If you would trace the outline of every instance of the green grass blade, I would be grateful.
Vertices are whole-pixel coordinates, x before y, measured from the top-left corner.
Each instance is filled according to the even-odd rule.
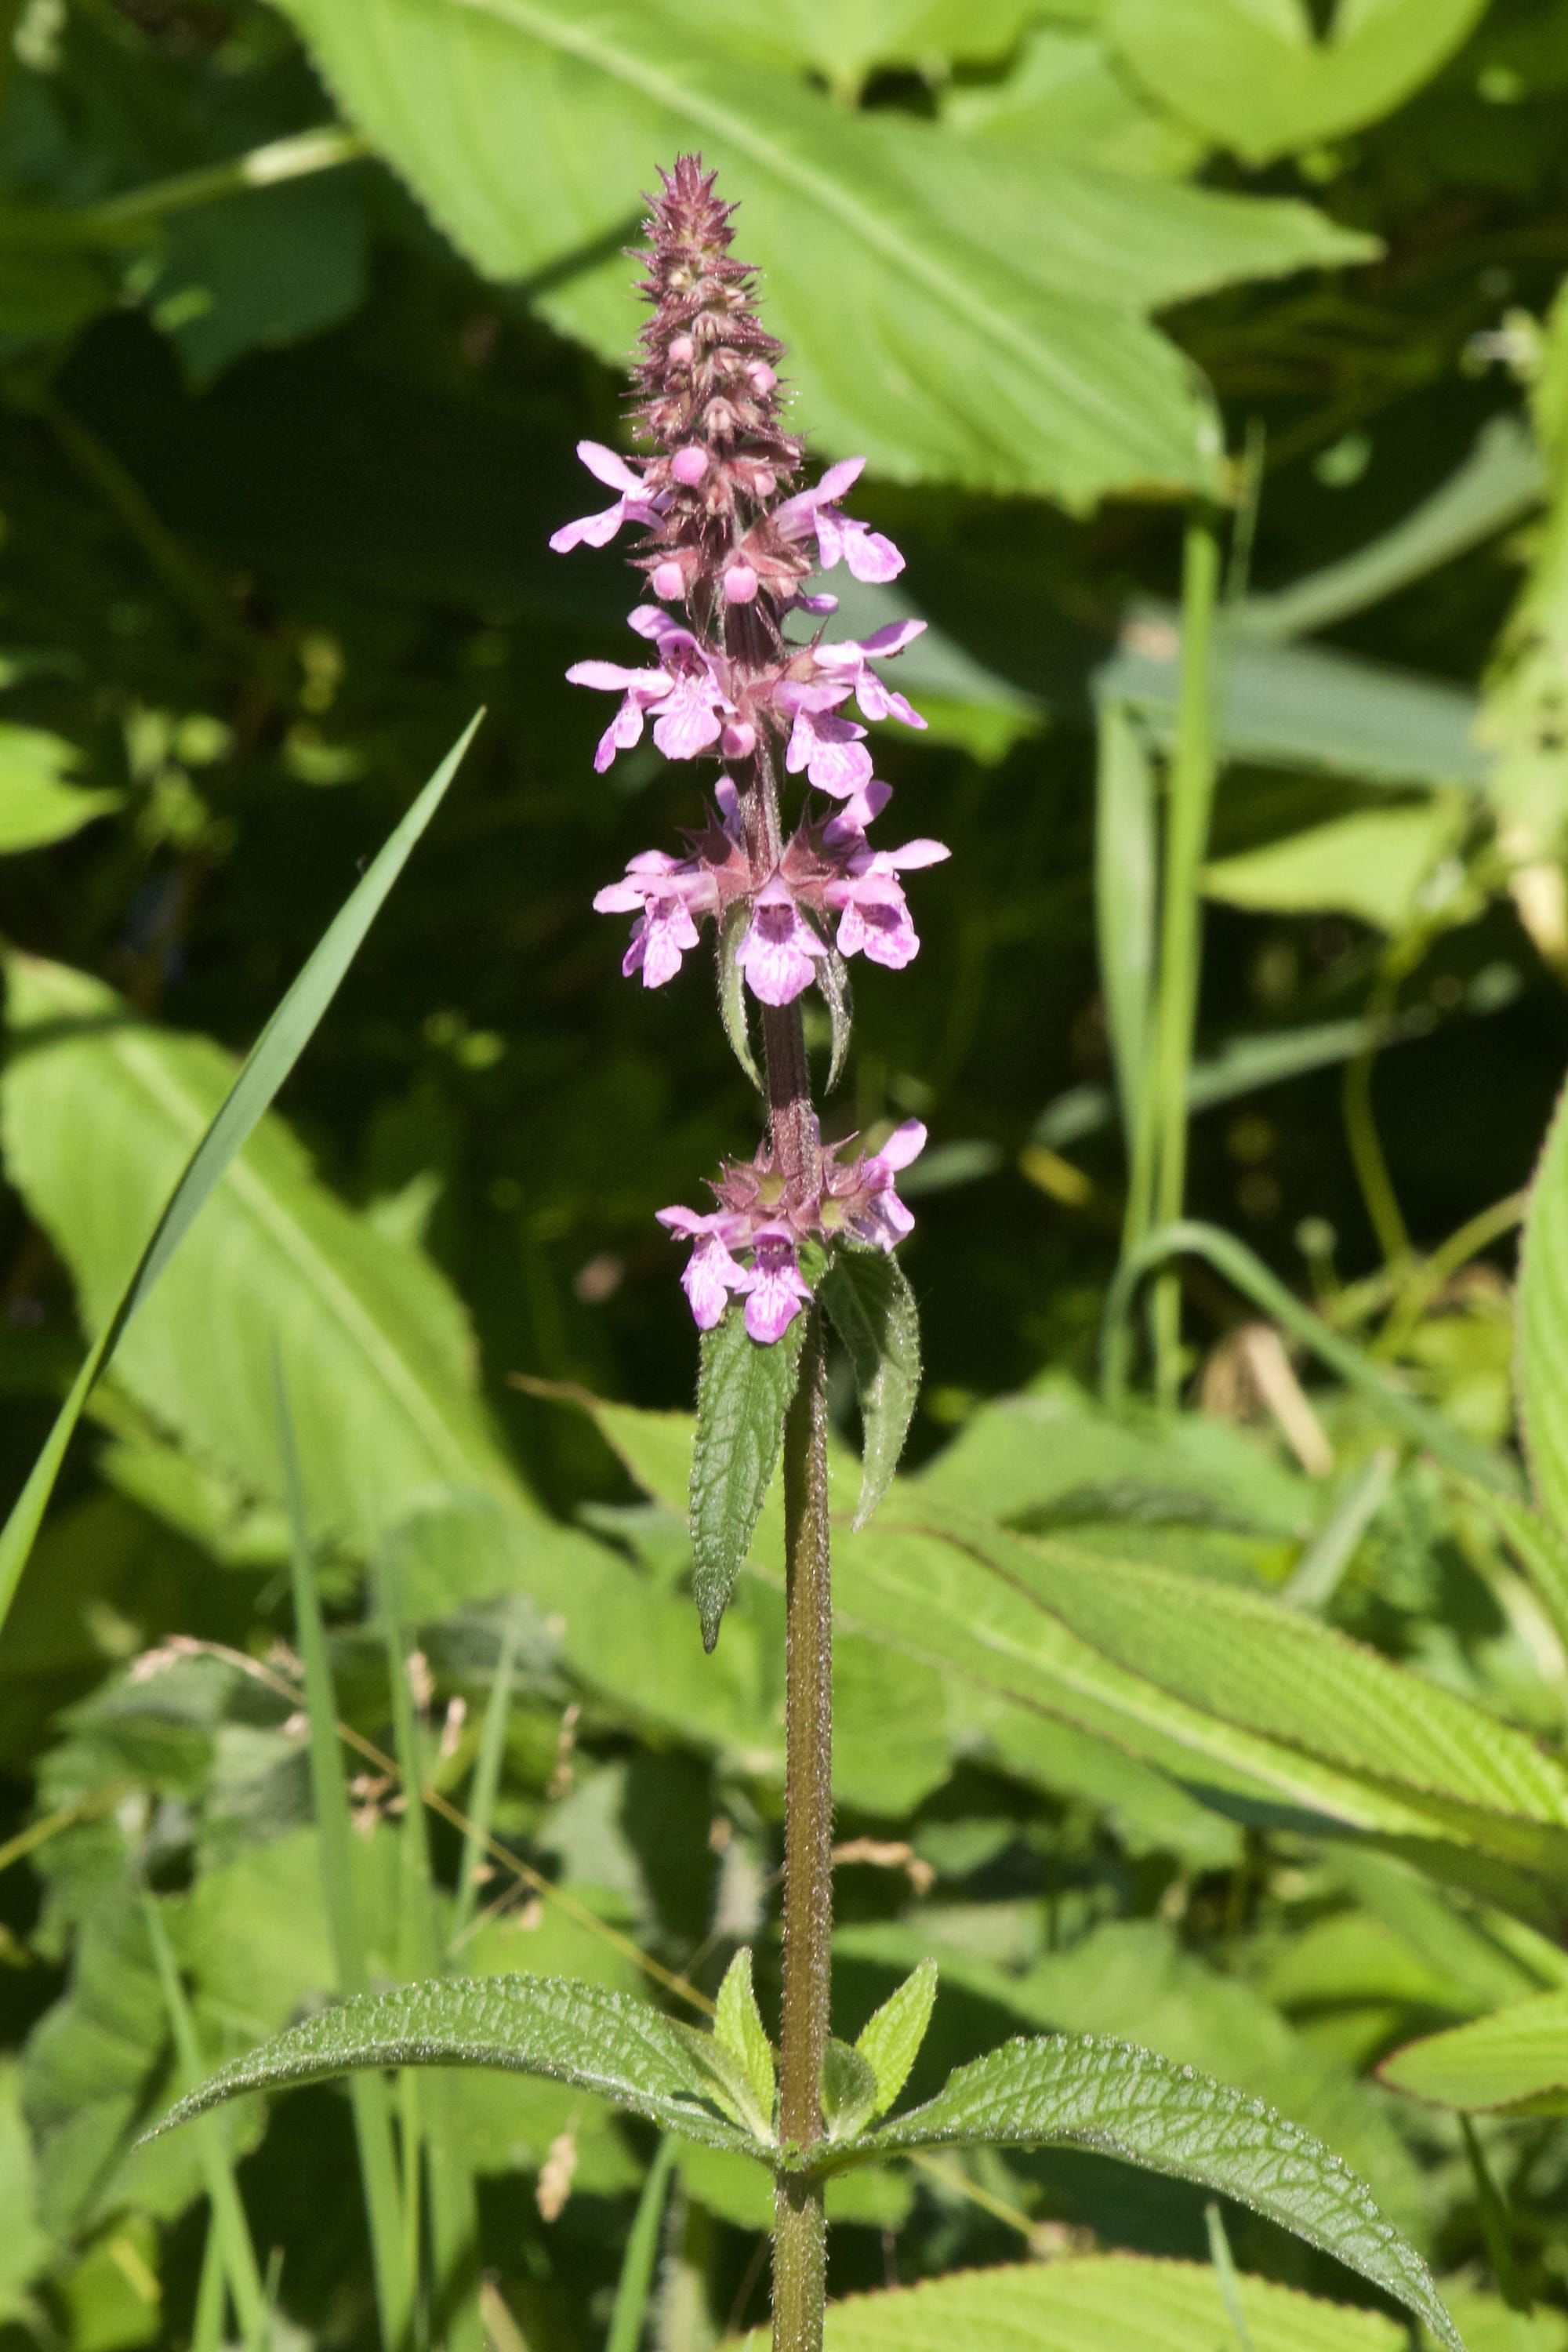
[[[1252,2337],[1241,2299],[1240,2285],[1219,2205],[1212,2200],[1205,2205],[1205,2221],[1212,2265],[1235,2341],[1236,2352],[1254,2352]]]
[[[416,2093],[418,2128],[428,2187],[434,2275],[431,2296],[432,2336],[448,2352],[484,2352],[484,2330],[479,2301],[479,2210],[474,2174],[465,2159],[447,2082],[437,2076],[417,2086],[409,2075],[405,2089]],[[413,1701],[404,1635],[400,1578],[395,1545],[384,1548],[379,1581],[395,1751],[406,1801],[402,1828],[401,1958],[408,1975],[431,1978],[441,1971],[447,1956],[435,1891],[424,1796],[426,1779],[424,1739]],[[411,2196],[418,2175],[405,2147],[405,2194]]]
[[[515,1625],[507,1626],[488,1703],[472,1781],[447,1953],[457,1951],[472,1924],[479,1903],[479,1871],[489,1843],[505,1751],[507,1721],[520,1635]]]
[[[225,2273],[244,2341],[250,2352],[263,2352],[271,2336],[267,2298],[221,2126],[204,2121],[200,2144],[201,2162]],[[207,2071],[174,1957],[156,1900],[149,1892],[142,1895],[142,1916],[164,2000],[179,2065],[189,2089],[202,2081]]]
[[[1147,1066],[1156,945],[1157,821],[1152,761],[1142,731],[1126,706],[1111,701],[1099,707],[1094,859],[1097,949],[1110,1043],[1131,1178],[1129,1223],[1133,1243],[1146,1231],[1151,1208]]]
[[[313,1034],[411,852],[437,812],[480,720],[478,714],[403,819],[328,929],[260,1034],[220,1109],[185,1167],[117,1304],[96,1339],[0,1536],[0,1626],[4,1623],[81,1412],[128,1325],[165,1269],[205,1202],[279,1090]]]
[[[369,1990],[369,1973],[353,1897],[351,1824],[342,1776],[334,1687],[307,1530],[302,1480],[280,1362],[274,1354],[274,1375],[279,1444],[289,1522],[296,1634],[304,1667],[311,1780],[324,1906],[332,1950],[337,1991],[344,1997]],[[380,2075],[365,2074],[351,2077],[350,2090],[384,2352],[402,2352],[411,2335],[413,2276],[406,2255],[388,2086]]]
[[[191,2352],[220,2352],[224,2342],[227,2306],[227,2291],[220,2233],[215,2214],[209,2216],[192,2327]]]
[[[676,2142],[667,2135],[660,2142],[643,2185],[620,2273],[605,2352],[638,2352],[654,2276],[668,2186],[676,2151]]]
[[[1337,1376],[1373,1404],[1391,1426],[1448,1468],[1503,1493],[1519,1492],[1518,1475],[1500,1455],[1475,1443],[1441,1414],[1393,1383],[1365,1352],[1336,1333],[1279,1281],[1250,1250],[1222,1230],[1195,1220],[1183,1220],[1157,1228],[1119,1269],[1109,1292],[1102,1324],[1102,1377],[1107,1400],[1114,1405],[1125,1401],[1130,1307],[1139,1282],[1148,1273],[1183,1253],[1202,1257],[1255,1305],[1300,1340]]]

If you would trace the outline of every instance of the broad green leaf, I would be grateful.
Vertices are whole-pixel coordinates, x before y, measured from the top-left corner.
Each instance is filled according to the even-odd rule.
[[[690,1525],[694,1556],[693,1579],[704,1647],[711,1653],[781,1451],[784,1421],[796,1384],[806,1316],[799,1313],[783,1336],[770,1346],[751,1339],[740,1305],[732,1302],[722,1320],[701,1337],[697,1428],[690,1460]]]
[[[830,2143],[854,2139],[877,2110],[878,2082],[868,2061],[855,2048],[831,2036],[825,2053],[821,2085],[821,2103],[825,2127]]]
[[[773,2130],[775,2093],[774,2058],[757,2006],[752,1981],[752,1953],[743,1948],[734,1955],[718,1993],[712,2035],[742,2070],[751,2095],[750,2123],[762,2137]]]
[[[937,1963],[929,1958],[921,1962],[890,1997],[878,2009],[856,2040],[856,2048],[870,2067],[876,2084],[876,2099],[871,2114],[879,2115],[890,2106],[900,2092],[918,2054],[930,2022],[937,1988]]]
[[[21,2321],[30,2314],[26,2287],[48,2263],[54,2251],[37,2217],[35,2158],[20,2102],[21,2074],[15,2059],[0,2060],[0,2209],[6,2216],[5,2229],[0,2234],[0,2324]]]
[[[479,723],[477,718],[431,779],[348,899],[276,1011],[212,1118],[189,1139],[194,1145],[176,1181],[142,1229],[148,1236],[127,1279],[121,1267],[106,1300],[107,1317],[0,1536],[0,1625],[4,1622],[77,1423],[102,1370],[176,1254],[202,1207],[251,1133],[302,1052],[414,846],[436,813]],[[84,1147],[91,1160],[107,1139],[96,1122]]]
[[[998,2352],[1003,2345],[1021,2352],[1233,2352],[1235,2339],[1212,2264],[1110,2255],[1057,2255],[1047,2262],[951,2273],[907,2290],[857,2296],[828,2307],[824,2352]],[[1237,2283],[1252,2352],[1405,2352],[1406,2330],[1382,2313],[1330,2304],[1267,2280],[1244,2277]]]
[[[1012,2042],[955,2073],[935,2099],[868,2135],[844,2158],[947,2146],[1079,2146],[1207,2187],[1233,2197],[1332,2255],[1405,2305],[1450,2352],[1464,2351],[1425,2264],[1348,2167],[1317,2139],[1255,2099],[1130,2044],[1093,2037]]]
[[[858,1529],[868,1524],[892,1482],[918,1400],[921,1372],[918,1307],[901,1266],[893,1254],[845,1246],[838,1249],[819,1290],[822,1301],[851,1359],[862,1420],[863,1467],[861,1489],[853,1524]]]
[[[1342,912],[1393,934],[1403,929],[1415,911],[1422,888],[1440,861],[1455,848],[1464,813],[1443,798],[1415,806],[1362,811],[1252,850],[1210,863],[1203,871],[1203,888],[1209,898],[1250,910],[1285,913]]]
[[[1005,78],[963,84],[949,90],[942,119],[964,136],[1017,144],[1040,161],[1074,157],[1127,173],[1175,177],[1184,175],[1202,160],[1203,142],[1145,99],[1094,31],[1042,23],[1025,35],[1016,61]]]
[[[463,1310],[438,1271],[416,1247],[386,1237],[326,1191],[286,1126],[266,1118],[116,1351],[117,1377],[162,1427],[236,1478],[251,1497],[280,1497],[270,1352],[278,1345],[294,1409],[311,1534],[364,1551],[388,1520],[431,1486],[471,1486],[527,1508],[475,1392],[472,1342]],[[146,1233],[236,1082],[230,1057],[208,1040],[145,1025],[98,982],[66,968],[14,956],[9,966],[13,1058],[0,1090],[6,1170],[76,1276],[89,1328],[108,1320]]]
[[[1535,1493],[1542,1512],[1559,1531],[1568,1536],[1568,1096],[1559,1098],[1537,1171],[1522,1238],[1519,1276],[1516,1373],[1522,1433]]]
[[[155,2137],[247,2091],[286,2088],[369,2068],[411,2066],[476,2067],[537,2076],[601,2095],[665,2128],[713,2147],[751,2150],[751,2137],[711,2111],[712,2084],[678,2027],[642,2002],[596,1986],[557,1979],[509,1975],[447,1979],[351,1999],[289,2030],[224,2067],[160,2121]]]
[[[5,722],[0,725],[0,856],[42,847],[70,836],[95,818],[121,805],[124,795],[114,790],[88,790],[68,780],[80,757],[73,746],[41,730]]]
[[[1215,142],[1255,163],[1317,144],[1381,118],[1415,91],[1442,66],[1479,19],[1487,0],[1340,0],[1331,29],[1324,39],[1315,36],[1304,0],[1109,0],[1107,30],[1123,59],[1159,102]]]
[[[1530,2113],[1568,2112],[1568,1990],[1554,1990],[1410,2043],[1385,2058],[1377,2071],[1386,2084],[1421,2098],[1468,2112],[1503,2110]]]
[[[1148,310],[1228,279],[1367,257],[1370,247],[1301,207],[1167,187],[1151,204],[1138,183],[1067,167],[1052,173],[890,114],[853,115],[788,74],[760,69],[739,43],[692,27],[679,6],[646,0],[292,0],[289,10],[345,108],[481,271],[542,284],[535,299],[552,321],[621,360],[632,339],[623,247],[652,163],[697,147],[742,206],[741,251],[763,269],[770,327],[787,342],[802,415],[830,448],[865,452],[882,471],[999,490],[1034,488],[1084,507],[1114,484],[1212,483],[1217,449],[1205,406],[1175,350],[1147,323]]]

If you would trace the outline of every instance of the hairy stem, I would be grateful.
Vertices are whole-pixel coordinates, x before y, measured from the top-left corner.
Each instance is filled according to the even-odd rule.
[[[832,1649],[825,1358],[820,1313],[814,1307],[803,1352],[799,1385],[785,1423],[784,1457],[786,1543],[786,1753],[783,2003],[780,2086],[780,2141],[808,2150],[822,2136],[819,2084],[828,2035],[832,1895],[831,1707]],[[809,2175],[781,2176],[776,2188],[773,2289],[773,2352],[821,2352],[826,2284],[826,2224],[823,2182]]]

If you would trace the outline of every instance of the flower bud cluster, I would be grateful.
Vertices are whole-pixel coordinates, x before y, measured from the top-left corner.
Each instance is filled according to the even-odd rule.
[[[634,562],[653,597],[632,611],[629,626],[652,650],[648,666],[578,662],[568,679],[619,698],[594,761],[601,772],[650,727],[655,746],[671,761],[706,757],[723,763],[707,827],[687,836],[687,855],[645,850],[594,901],[598,910],[636,916],[622,970],[652,988],[673,978],[705,919],[744,905],[744,921],[727,933],[746,987],[774,1016],[817,980],[833,957],[859,954],[898,970],[920,946],[899,876],[950,854],[929,838],[874,849],[868,832],[892,795],[875,773],[866,722],[926,723],[880,673],[925,627],[921,620],[897,620],[862,638],[827,642],[822,625],[837,599],[807,589],[810,575],[843,565],[857,581],[885,583],[904,568],[899,550],[842,507],[865,461],[842,460],[801,489],[802,444],[784,428],[779,346],[756,319],[752,272],[730,256],[730,213],[695,158],[679,158],[652,205],[643,291],[651,305],[637,373],[637,430],[648,449],[629,458],[595,442],[578,445],[583,464],[615,495],[613,503],[555,531],[551,547],[605,546],[628,523],[644,533]],[[889,1248],[910,1223],[892,1190],[892,1174],[924,1141],[847,1162],[841,1146],[824,1151],[812,1117],[795,1120],[795,1162],[787,1172],[773,1158],[779,1137],[750,1163],[724,1171],[712,1215],[669,1209],[662,1222],[696,1244],[684,1281],[698,1323],[710,1328],[731,1293],[745,1296],[747,1328],[763,1343],[777,1339],[809,1295],[797,1249],[850,1235]],[[781,777],[804,776],[804,802],[792,832],[782,824]]]

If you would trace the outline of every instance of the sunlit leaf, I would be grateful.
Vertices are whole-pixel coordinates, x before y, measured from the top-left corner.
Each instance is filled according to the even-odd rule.
[[[711,1652],[779,1457],[785,1417],[797,1381],[806,1316],[798,1313],[782,1337],[769,1346],[752,1340],[739,1304],[732,1302],[721,1322],[702,1335],[697,1423],[690,1468],[690,1522],[694,1556],[693,1580],[705,1648]]]
[[[1568,1990],[1552,1990],[1405,2045],[1383,2061],[1378,2072],[1384,2081],[1419,2098],[1469,2112],[1499,2110],[1553,2114],[1568,2110]]]

